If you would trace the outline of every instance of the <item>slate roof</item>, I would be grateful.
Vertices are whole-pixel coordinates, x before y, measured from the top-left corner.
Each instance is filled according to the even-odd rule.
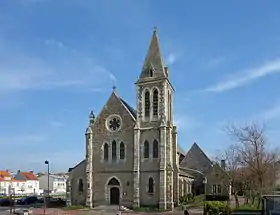
[[[129,111],[134,118],[136,119],[137,117],[137,111],[125,101],[121,98],[119,98],[120,100]]]
[[[155,29],[152,36],[147,54],[143,65],[141,75],[140,73],[140,78],[138,81],[141,79],[150,77],[149,72],[150,69],[153,69],[154,74],[153,77],[166,77],[165,69],[164,68],[164,64],[161,53],[159,43],[157,34],[156,29]]]
[[[212,166],[212,162],[204,152],[198,145],[197,143],[194,143],[189,150],[182,161],[181,160],[180,166],[183,167],[194,169],[201,171],[203,171],[211,166]]]
[[[73,167],[68,169],[68,172],[70,172],[77,167],[85,162],[87,160],[82,160],[82,161],[78,163],[78,164]]]

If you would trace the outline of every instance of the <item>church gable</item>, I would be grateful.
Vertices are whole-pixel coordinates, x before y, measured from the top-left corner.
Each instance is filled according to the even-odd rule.
[[[184,158],[180,164],[181,167],[189,168],[198,170],[203,171],[208,168],[212,166],[212,162],[198,145],[197,143],[194,143],[190,149],[187,153]]]
[[[130,106],[122,99],[117,95],[115,90],[114,90],[107,102],[96,119],[93,129],[93,133],[96,133],[96,129],[101,130],[99,129],[106,131],[104,130],[112,129],[112,131],[116,131],[119,129],[124,129],[128,127],[134,126],[134,123],[136,119],[136,114],[133,108]],[[117,121],[112,118],[113,122],[108,122],[108,118],[110,118],[110,116],[115,116],[113,115],[117,116]]]

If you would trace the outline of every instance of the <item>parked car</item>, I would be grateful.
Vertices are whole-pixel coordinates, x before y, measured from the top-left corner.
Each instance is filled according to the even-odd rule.
[[[17,203],[17,204],[22,205],[27,205],[34,204],[38,202],[38,198],[35,196],[27,196],[29,197],[24,197],[18,200]]]
[[[8,198],[1,198],[0,201],[0,206],[9,206],[14,205],[14,201],[12,199]]]
[[[38,203],[44,203],[44,198],[38,198],[37,204]]]
[[[61,207],[65,207],[66,205],[66,201],[60,198],[50,198],[48,202],[47,203],[47,207],[57,208]]]

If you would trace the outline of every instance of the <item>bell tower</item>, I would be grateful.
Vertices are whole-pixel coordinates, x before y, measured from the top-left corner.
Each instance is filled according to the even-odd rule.
[[[160,208],[165,209],[171,209],[174,207],[173,192],[173,163],[174,150],[172,137],[173,123],[172,105],[173,99],[173,94],[174,90],[169,79],[168,68],[164,64],[159,45],[159,42],[156,29],[155,28],[152,37],[146,57],[139,78],[136,82],[137,102],[137,121],[135,129],[135,134],[139,135],[135,137],[135,146],[137,153],[138,161],[134,160],[139,166],[138,171],[142,173],[146,171],[153,173],[154,180],[159,180],[158,187],[155,188],[155,192],[158,192],[158,200]],[[141,178],[141,182],[147,180],[145,175],[133,178]],[[145,194],[140,195],[140,199],[145,198]]]

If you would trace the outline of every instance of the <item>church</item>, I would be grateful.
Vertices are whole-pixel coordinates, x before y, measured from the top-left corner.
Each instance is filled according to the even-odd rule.
[[[68,192],[68,199],[71,205],[85,205],[91,208],[103,205],[119,205],[134,208],[148,206],[158,207],[162,209],[172,209],[179,204],[180,197],[190,193],[197,195],[204,193],[218,195],[230,195],[230,179],[224,168],[224,161],[220,164],[214,164],[195,142],[186,154],[177,141],[177,130],[173,120],[173,101],[174,89],[169,79],[169,71],[162,57],[156,29],[154,30],[145,60],[138,79],[135,84],[136,90],[136,109],[129,105],[114,89],[106,103],[98,115],[91,112],[89,116],[89,124],[85,133],[85,159],[74,167],[69,169]]]

